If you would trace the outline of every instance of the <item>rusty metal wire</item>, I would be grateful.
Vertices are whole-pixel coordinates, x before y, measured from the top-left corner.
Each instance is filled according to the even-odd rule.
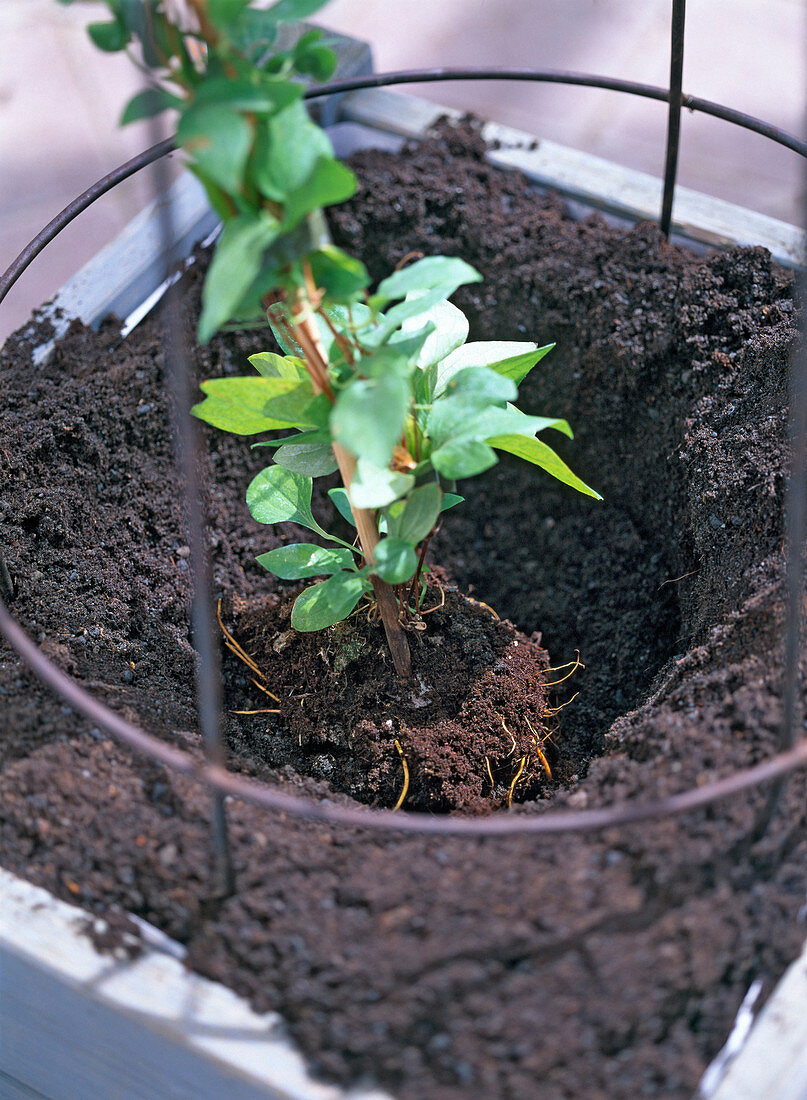
[[[44,656],[0,601],[0,631],[37,675],[71,706],[121,741],[172,770],[237,799],[297,817],[372,830],[439,835],[492,836],[590,831],[632,824],[691,811],[751,789],[807,765],[807,740],[753,767],[739,771],[717,781],[657,800],[625,802],[588,810],[549,811],[540,815],[502,814],[488,818],[437,817],[421,813],[404,814],[381,810],[352,808],[293,795],[196,760],[190,753],[169,745],[137,727],[101,703]]]
[[[214,751],[201,763],[191,753],[171,747],[113,712],[47,659],[0,600],[0,631],[41,680],[73,707],[119,740],[170,769],[203,784],[214,793],[214,806],[222,807],[225,795],[293,816],[365,829],[439,835],[491,836],[592,831],[682,814],[773,781],[777,795],[786,776],[807,764],[807,739],[796,740],[805,516],[807,489],[807,347],[802,346],[794,370],[794,451],[789,493],[788,619],[781,751],[765,762],[694,789],[651,801],[634,800],[591,810],[508,814],[484,819],[446,818],[340,806],[295,796],[228,772]],[[675,78],[683,59],[675,56],[677,34],[683,43],[684,0],[676,0],[679,17],[676,31],[674,10],[672,74],[673,91],[613,78],[550,70],[436,69],[382,74],[339,80],[307,90],[307,98],[371,87],[452,80],[505,80],[538,81],[604,88],[670,103],[670,117],[681,106],[707,113],[758,133],[807,157],[807,143],[754,117],[699,98],[681,94]],[[65,225],[116,184],[174,149],[172,140],[160,142],[105,176],[70,204],[31,241],[0,278],[0,303],[24,270]],[[666,179],[671,211],[678,135],[668,132]]]
[[[406,70],[339,79],[306,90],[305,99],[314,99],[337,93],[405,84],[458,81],[486,81],[493,80],[555,83],[605,89],[669,103],[669,90],[664,88],[610,77],[556,70],[462,68],[440,68],[424,70]],[[80,213],[106,192],[150,163],[175,149],[174,141],[170,139],[144,151],[103,177],[56,215],[19,254],[0,278],[0,303],[22,273],[54,237]],[[761,119],[700,97],[681,94],[681,107],[710,115],[756,133],[807,158],[807,142]]]
[[[668,120],[665,159],[664,184],[660,222],[660,228],[663,234],[669,238],[671,226],[673,204],[677,174],[681,119],[686,0],[673,0],[671,26],[670,86],[668,100]]]
[[[182,320],[178,285],[174,282],[167,288],[164,315],[166,375],[173,397],[174,443],[176,463],[185,484],[188,542],[190,550],[192,640],[197,653],[196,679],[199,725],[208,767],[226,768],[226,751],[221,729],[221,680],[219,656],[212,620],[210,568],[206,537],[206,525],[201,493],[202,489],[198,466],[199,446],[197,426],[191,415],[193,381],[190,350]],[[211,832],[212,880],[210,896],[222,899],[234,893],[234,870],[229,840],[223,792],[215,788],[212,792]],[[166,279],[173,273],[171,253],[175,238],[175,222],[169,188],[170,181],[165,157],[157,157],[151,168],[156,199],[156,210],[167,269],[163,274]],[[160,123],[152,119],[153,136],[159,136]]]
[[[551,83],[596,88],[630,94],[666,103],[670,101],[668,88],[612,77],[561,70],[518,69],[461,67],[416,70],[405,70],[334,80],[325,85],[313,87],[306,94],[306,98],[395,85],[463,81],[505,81]],[[751,115],[697,96],[681,94],[681,106],[691,111],[703,113],[759,134],[792,150],[802,156],[807,157],[807,142],[780,128]]]

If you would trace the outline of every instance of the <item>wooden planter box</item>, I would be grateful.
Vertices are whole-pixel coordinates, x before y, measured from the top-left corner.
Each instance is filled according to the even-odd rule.
[[[131,961],[97,953],[85,931],[95,918],[0,870],[0,1094],[4,1097],[185,1097],[236,1100],[279,1098],[326,1100],[339,1097],[382,1097],[380,1092],[346,1091],[311,1080],[275,1016],[258,1016],[230,990],[185,971],[179,946],[154,933],[143,954]],[[724,1100],[792,1100],[807,1095],[807,953],[791,967],[745,1042],[751,1011],[742,1015],[722,1062],[705,1080],[705,1094]],[[497,166],[516,167],[541,186],[557,189],[572,200],[625,219],[656,218],[661,200],[661,181],[491,123],[483,136],[498,143],[490,158]],[[163,261],[154,203],[70,282],[43,311],[60,336],[74,316],[94,326],[111,312],[131,319],[145,301],[157,301]],[[804,235],[795,227],[680,188],[674,211],[674,232],[700,245],[763,244],[783,264],[796,267],[804,257]],[[423,133],[439,115],[455,113],[388,91],[365,91],[342,96],[332,133],[340,153],[373,144],[388,148]],[[172,187],[178,252],[185,256],[216,227],[200,186],[187,174]],[[34,350],[35,363],[45,363],[53,346],[52,341]]]

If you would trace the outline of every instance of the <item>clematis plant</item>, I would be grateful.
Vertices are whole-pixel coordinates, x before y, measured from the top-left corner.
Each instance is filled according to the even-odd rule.
[[[329,80],[337,60],[316,29],[307,29],[286,49],[276,46],[279,26],[314,14],[326,0],[282,0],[266,8],[250,0],[103,0],[112,19],[88,27],[93,42],[106,51],[136,49],[151,74],[152,85],[128,103],[123,123],[171,109],[178,111],[177,142],[221,218],[223,226],[206,279],[198,335],[205,343],[221,328],[270,325],[283,354],[265,351],[249,357],[255,375],[207,380],[194,414],[213,426],[245,436],[274,434],[253,444],[273,449],[273,461],[247,489],[247,506],[261,523],[293,522],[306,527],[329,545],[302,543],[280,547],[257,558],[266,569],[286,580],[322,578],[303,590],[293,607],[292,624],[299,631],[322,630],[349,616],[363,597],[376,601],[398,675],[411,675],[406,628],[418,619],[425,551],[442,511],[460,502],[454,483],[494,466],[499,451],[517,455],[582,493],[600,499],[537,434],[551,428],[572,437],[566,420],[527,415],[516,407],[519,383],[552,347],[523,342],[467,342],[469,322],[449,298],[460,287],[482,277],[460,257],[427,257],[392,273],[372,293],[366,267],[331,242],[322,210],[353,195],[356,177],[335,157],[327,134],[310,118],[303,101],[304,80]],[[343,487],[329,491],[337,510],[358,532],[353,544],[322,528],[311,512],[313,479],[339,471]]]

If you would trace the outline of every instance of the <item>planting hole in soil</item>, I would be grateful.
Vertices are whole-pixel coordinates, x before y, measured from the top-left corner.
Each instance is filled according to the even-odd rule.
[[[574,222],[556,197],[534,195],[520,177],[487,167],[474,128],[448,128],[407,155],[361,154],[355,161],[362,192],[332,214],[333,235],[381,278],[410,251],[464,256],[486,280],[456,294],[478,341],[517,336],[557,346],[522,388],[525,409],[569,418],[577,436],[558,450],[605,500],[593,503],[506,460],[463,490],[467,503],[447,513],[429,555],[441,568],[428,592],[426,630],[413,633],[413,682],[402,689],[382,654],[382,628],[364,616],[324,637],[289,632],[291,589],[261,571],[255,557],[289,540],[288,530],[254,524],[243,503],[245,482],[267,463],[241,439],[206,430],[209,538],[223,623],[263,676],[225,649],[226,729],[235,768],[311,797],[395,806],[408,781],[404,808],[481,813],[515,804],[515,814],[538,814],[548,805],[590,806],[681,790],[766,757],[776,745],[783,598],[782,495],[786,467],[787,359],[795,331],[791,278],[757,248],[701,259],[665,243],[654,226],[614,229],[597,216]],[[207,796],[187,781],[134,758],[67,712],[3,649],[0,682],[10,730],[0,786],[4,859],[11,869],[92,910],[115,905],[145,917],[188,944],[190,964],[281,1013],[317,1070],[341,1081],[376,1079],[398,1096],[690,1096],[754,977],[770,986],[800,947],[806,840],[803,777],[793,778],[768,835],[759,844],[749,835],[764,794],[752,793],[673,822],[550,840],[387,837],[276,817],[235,801],[228,806],[239,891],[204,921],[198,898],[206,874]],[[43,335],[26,329],[6,343],[3,362],[0,535],[18,592],[14,613],[54,659],[126,716],[197,751],[182,496],[171,457],[159,316],[121,340],[111,320],[96,335],[74,324],[46,370],[31,368],[30,352]],[[255,338],[223,334],[195,355],[199,379],[242,372]],[[576,660],[586,666],[546,693],[539,673]],[[190,332],[202,278],[191,268],[187,301]],[[313,511],[329,521],[333,506],[318,480]],[[548,766],[535,753],[529,724],[544,713],[548,728],[535,734]]]

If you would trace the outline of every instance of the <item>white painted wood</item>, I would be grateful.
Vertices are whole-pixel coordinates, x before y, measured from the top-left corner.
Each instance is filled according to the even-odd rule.
[[[54,337],[33,351],[34,364],[44,363],[51,354],[55,341],[66,332],[72,319],[79,318],[87,325],[95,327],[107,316],[114,314],[123,319],[144,301],[164,279],[171,268],[190,254],[195,246],[216,227],[218,219],[210,208],[203,189],[192,174],[185,172],[164,195],[150,204],[126,226],[122,233],[79,271],[39,313],[37,317],[52,320]],[[167,249],[161,239],[159,210],[166,202],[171,204],[176,240],[173,248]]]
[[[658,220],[662,199],[663,184],[660,179],[489,121],[481,130],[486,142],[498,144],[487,156],[492,164],[518,169],[537,184],[597,208],[634,220]],[[735,245],[760,245],[767,247],[777,261],[792,268],[807,263],[807,235],[795,226],[683,187],[677,187],[673,215],[673,232],[704,245],[720,247]],[[409,138],[422,137],[443,114],[458,119],[460,112],[385,89],[372,89],[349,93],[341,104],[341,118]]]
[[[389,1100],[379,1091],[341,1089],[312,1079],[275,1014],[257,1015],[244,1000],[221,985],[188,972],[177,959],[148,947],[132,962],[98,954],[84,931],[94,918],[0,868],[0,1096],[69,1100],[114,1097],[118,1100],[358,1100]]]
[[[742,1050],[730,1064],[717,1089],[711,1093],[712,1100],[807,1100],[807,946],[801,956],[791,965],[763,1009]]]

